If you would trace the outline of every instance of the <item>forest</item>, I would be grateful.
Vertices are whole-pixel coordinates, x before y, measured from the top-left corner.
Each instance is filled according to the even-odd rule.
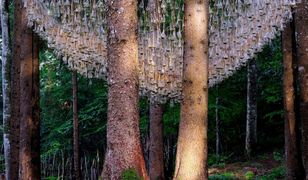
[[[0,39],[1,64],[0,113],[2,120],[0,131],[1,136],[0,171],[1,179],[12,180],[59,180],[63,179],[84,180],[110,179],[133,180],[236,180],[274,180],[278,179],[297,180],[308,180],[308,0],[114,0],[1,0],[0,9],[1,18]]]

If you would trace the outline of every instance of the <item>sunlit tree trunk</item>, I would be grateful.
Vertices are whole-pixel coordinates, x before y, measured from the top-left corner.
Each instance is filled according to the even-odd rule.
[[[10,127],[10,123],[11,109],[10,104],[11,106],[10,97],[10,93],[11,89],[10,84],[10,75],[11,57],[9,30],[9,1],[7,0],[2,0],[0,5],[1,17],[2,42],[2,86],[3,108],[3,144],[4,148],[5,168],[5,173],[6,179],[11,179],[12,170],[11,153],[11,148]]]
[[[40,112],[39,103],[39,61],[38,57],[39,53],[38,46],[38,37],[33,33],[32,29],[27,27],[27,18],[25,15],[25,9],[21,8],[21,22],[18,27],[22,33],[21,37],[20,56],[20,136],[19,169],[20,167],[19,179],[40,179],[40,131],[39,110]]]
[[[295,13],[295,23],[297,38],[297,50],[298,68],[298,72],[300,87],[300,116],[302,128],[302,156],[304,164],[306,175],[306,179],[308,179],[308,0],[303,0],[297,7]]]
[[[163,137],[163,105],[160,104],[155,102],[151,102],[150,105],[150,139],[149,160],[149,173],[150,179],[159,180],[164,179],[164,155],[163,150],[164,146]]]
[[[107,139],[107,150],[105,158],[104,166],[102,175],[104,179],[119,179],[125,170],[134,169],[139,175],[145,179],[148,179],[143,155],[141,145],[139,125],[139,110],[138,105],[139,101],[138,88],[138,59],[137,26],[137,0],[107,0],[108,10],[107,22],[108,26],[108,84],[109,88],[108,103]]]
[[[282,45],[283,53],[284,75],[283,79],[284,85],[284,98],[285,120],[285,152],[287,173],[286,174],[286,178],[290,180],[297,179],[303,179],[303,169],[301,161],[301,157],[299,141],[299,125],[297,121],[295,110],[295,88],[294,71],[293,71],[295,60],[294,62],[293,47],[294,41],[293,37],[294,29],[292,29],[292,23],[287,23],[286,27],[282,33]]]
[[[255,146],[257,141],[257,72],[256,59],[253,59],[249,61],[247,68],[247,107],[246,128],[246,136],[245,147],[246,153],[249,158],[251,157],[251,153],[255,150]]]
[[[23,31],[19,27],[21,23],[22,13],[21,15],[22,9],[22,0],[14,0],[14,24],[13,47],[12,62],[11,71],[11,114],[10,127],[11,149],[11,180],[18,180],[19,166],[19,150],[20,118],[20,67],[21,55],[20,57],[21,51],[21,43]]]
[[[77,93],[78,91],[77,76],[77,72],[75,69],[72,73],[72,78],[73,104],[73,148],[74,166],[74,179],[79,180],[81,179],[80,160],[79,149],[79,135],[78,116],[78,97]]]
[[[207,179],[207,133],[208,99],[208,27],[209,5],[209,1],[205,0],[185,0],[185,9],[184,16],[185,20],[184,35],[185,39],[184,52],[184,69],[183,73],[184,77],[183,82],[183,99],[181,105],[181,119],[179,127],[179,134],[177,146],[176,165],[174,176],[174,179],[180,180],[187,179],[194,180]]]

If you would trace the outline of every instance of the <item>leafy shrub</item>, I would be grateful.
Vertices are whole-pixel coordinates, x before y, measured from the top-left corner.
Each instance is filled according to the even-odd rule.
[[[135,169],[127,169],[129,170],[125,170],[122,175],[121,178],[123,180],[141,180],[141,179],[138,175]]]
[[[274,150],[273,155],[274,160],[279,161],[279,162],[283,160],[283,155],[279,152],[275,151]]]
[[[245,179],[249,180],[253,180],[255,175],[252,171],[249,171],[245,173]]]
[[[228,156],[221,155],[217,156],[218,155],[211,154],[210,156],[209,154],[208,161],[208,165],[214,167],[212,166],[217,167],[224,167],[226,163],[232,154]]]

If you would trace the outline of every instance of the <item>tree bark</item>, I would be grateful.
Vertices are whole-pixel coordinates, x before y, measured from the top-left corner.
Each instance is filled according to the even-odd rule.
[[[300,147],[299,142],[299,125],[297,121],[295,110],[295,84],[293,66],[295,62],[293,52],[293,47],[294,41],[293,37],[294,29],[292,29],[291,23],[287,23],[286,27],[282,33],[282,45],[283,53],[284,75],[283,79],[284,87],[284,91],[285,127],[285,147],[286,167],[287,171],[286,173],[286,177],[288,180],[299,179],[303,179],[303,169],[301,161]]]
[[[300,87],[300,116],[302,128],[302,156],[306,175],[306,179],[308,180],[308,30],[307,32],[308,26],[308,0],[304,0],[297,5],[295,13],[295,24],[297,36],[297,53],[298,67],[298,71]]]
[[[4,147],[5,169],[5,173],[6,179],[11,179],[12,170],[11,153],[11,148],[10,127],[11,107],[10,90],[11,92],[10,79],[11,54],[10,46],[9,25],[9,1],[7,0],[2,0],[0,5],[1,9],[0,8],[1,14],[1,18],[2,40],[2,86],[3,108],[3,143]]]
[[[11,71],[11,114],[10,127],[11,149],[11,180],[18,180],[19,168],[19,149],[20,127],[20,67],[21,55],[20,57],[21,51],[21,43],[23,31],[19,27],[21,23],[22,13],[22,0],[14,0],[14,27],[13,32],[14,30],[13,43],[13,49]]]
[[[27,18],[25,15],[25,9],[21,8],[21,22],[18,27],[22,33],[22,36],[20,50],[20,136],[19,169],[20,167],[19,179],[40,179],[40,131],[39,110],[40,112],[39,103],[39,62],[38,37],[33,33],[32,29],[27,27]]]
[[[72,79],[73,103],[73,145],[74,149],[73,147],[74,154],[73,152],[74,162],[74,179],[79,180],[81,179],[80,160],[79,147],[79,134],[78,115],[78,97],[77,93],[78,91],[77,72],[75,69],[72,73]]]
[[[245,145],[246,155],[250,158],[252,153],[255,149],[255,147],[257,140],[257,72],[256,59],[252,59],[248,64],[247,69],[248,69],[247,78],[247,109],[246,130],[246,140]]]
[[[185,0],[185,9],[184,16],[185,20],[184,35],[185,39],[184,52],[184,68],[183,73],[184,77],[183,82],[183,99],[181,105],[181,119],[179,127],[179,134],[177,146],[176,165],[174,179],[178,180],[182,179],[199,180],[208,178],[207,171],[207,132],[208,100],[208,28],[209,6],[209,0],[201,0],[197,1],[193,0]]]
[[[109,90],[108,101],[107,139],[107,149],[102,176],[103,176],[103,179],[119,179],[124,172],[129,169],[134,169],[139,175],[145,179],[148,179],[143,155],[141,145],[139,125],[139,111],[138,106],[139,100],[138,87],[139,89],[138,78],[138,57],[137,28],[137,0],[107,0],[108,12],[107,20],[108,26],[108,81]]]
[[[164,176],[164,155],[163,150],[164,146],[163,135],[163,105],[154,102],[150,102],[150,140],[149,161],[149,173],[150,179],[157,180],[161,180],[165,179]]]

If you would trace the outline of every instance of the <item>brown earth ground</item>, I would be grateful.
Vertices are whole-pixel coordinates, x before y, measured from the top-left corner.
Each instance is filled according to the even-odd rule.
[[[209,176],[218,174],[231,173],[232,173],[235,178],[238,179],[242,180],[246,179],[245,176],[247,172],[253,172],[256,178],[257,177],[263,176],[269,174],[272,170],[276,168],[281,167],[282,163],[280,160],[275,160],[274,155],[272,154],[265,154],[267,155],[258,156],[257,158],[250,161],[245,161],[233,163],[226,163],[225,165],[213,166],[209,168]]]

